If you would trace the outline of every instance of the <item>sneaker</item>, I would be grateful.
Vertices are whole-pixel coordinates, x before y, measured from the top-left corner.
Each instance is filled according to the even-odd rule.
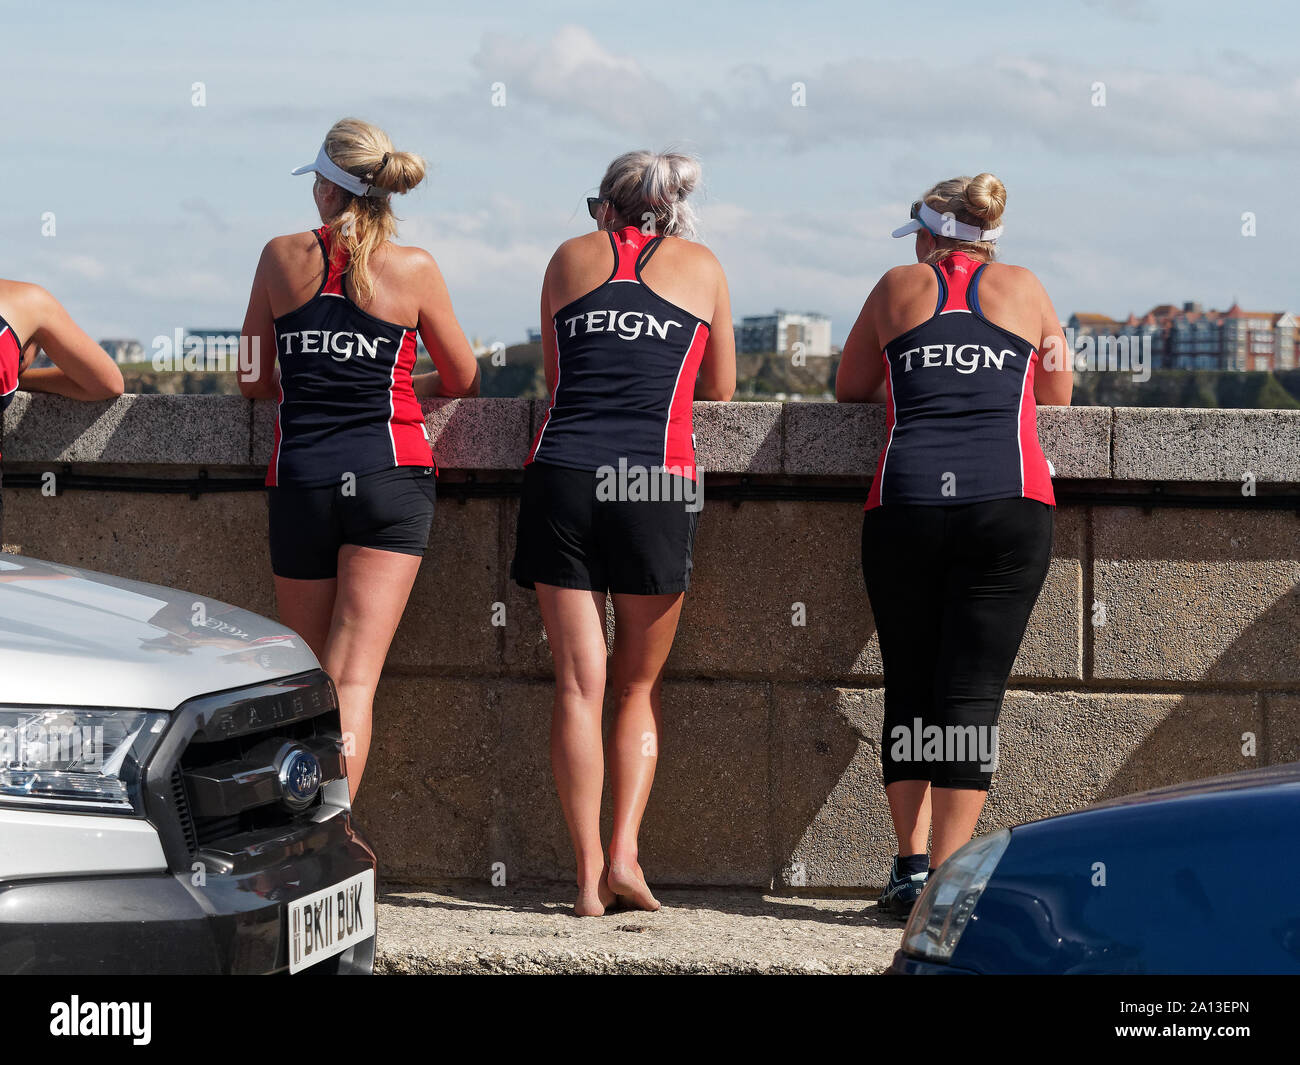
[[[877,904],[883,912],[901,918],[906,918],[925,887],[929,873],[925,871],[901,878],[898,873],[897,857],[892,860],[889,881]]]

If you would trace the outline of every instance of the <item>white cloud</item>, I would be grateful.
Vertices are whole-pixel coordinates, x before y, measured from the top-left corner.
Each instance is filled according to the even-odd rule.
[[[1216,65],[1157,71],[1071,57],[1019,54],[1013,49],[967,69],[945,55],[869,56],[831,62],[809,76],[782,70],[774,62],[733,64],[687,89],[671,87],[635,58],[613,51],[584,28],[567,25],[545,40],[489,34],[474,62],[485,76],[506,84],[515,123],[526,126],[538,108],[570,120],[590,119],[623,136],[684,137],[710,148],[758,142],[799,151],[862,140],[939,141],[972,137],[1031,143],[1067,151],[1120,155],[1135,150],[1147,155],[1223,153],[1242,150],[1291,155],[1300,149],[1300,79],[1292,70],[1245,66],[1222,57]],[[806,83],[807,106],[791,106],[792,83]],[[1093,106],[1093,84],[1105,83],[1106,106]],[[1120,3],[1119,7],[1139,14],[1141,5]]]

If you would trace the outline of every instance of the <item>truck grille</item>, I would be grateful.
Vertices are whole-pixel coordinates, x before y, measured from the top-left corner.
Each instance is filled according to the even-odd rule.
[[[194,823],[190,811],[181,769],[178,765],[171,774],[171,787],[173,801],[183,830],[187,852],[192,853],[198,850],[198,845]]]
[[[204,697],[178,707],[166,736],[146,770],[146,809],[160,832],[172,871],[188,870],[197,857],[219,869],[231,869],[271,840],[280,843],[300,825],[304,828],[321,814],[327,784],[345,778],[337,700],[331,680],[320,670],[267,684]],[[308,782],[298,789],[292,767],[295,763],[307,766],[297,783]]]

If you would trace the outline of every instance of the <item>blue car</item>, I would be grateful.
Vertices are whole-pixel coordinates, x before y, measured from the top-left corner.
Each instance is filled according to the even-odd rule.
[[[916,974],[1300,974],[1300,762],[1193,782],[1107,801],[1082,810],[981,836],[957,852],[934,874],[912,912],[890,973]]]

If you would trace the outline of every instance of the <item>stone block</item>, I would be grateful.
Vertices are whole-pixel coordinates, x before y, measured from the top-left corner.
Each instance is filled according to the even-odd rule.
[[[1172,508],[1148,511],[1129,507],[1094,508],[1093,596],[1105,610],[1105,624],[1093,626],[1094,675],[1103,679],[1148,679],[1169,682],[1244,682],[1263,687],[1294,685],[1300,680],[1300,524],[1292,512]]]

